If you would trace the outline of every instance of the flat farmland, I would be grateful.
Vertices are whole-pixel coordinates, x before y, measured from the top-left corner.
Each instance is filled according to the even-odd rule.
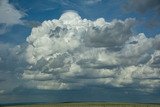
[[[119,103],[121,104],[115,103],[59,103],[57,104],[39,104],[25,105],[14,105],[4,106],[0,106],[1,107],[160,107],[160,104],[123,104]]]

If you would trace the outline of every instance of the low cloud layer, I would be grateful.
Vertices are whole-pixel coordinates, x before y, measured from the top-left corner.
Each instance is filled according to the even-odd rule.
[[[32,29],[31,35],[27,39],[28,45],[25,56],[27,61],[30,66],[26,69],[22,75],[22,79],[25,81],[25,85],[29,88],[43,89],[50,90],[59,90],[74,89],[92,86],[132,87],[136,90],[144,90],[150,92],[155,89],[159,89],[160,83],[160,47],[159,49],[160,41],[160,35],[156,35],[155,37],[151,38],[147,37],[142,33],[135,35],[131,32],[135,22],[135,19],[129,18],[123,21],[121,20],[114,20],[110,22],[105,21],[102,17],[94,21],[83,19],[74,11],[68,11],[61,16],[58,20],[56,19],[44,21],[41,26],[36,27]]]

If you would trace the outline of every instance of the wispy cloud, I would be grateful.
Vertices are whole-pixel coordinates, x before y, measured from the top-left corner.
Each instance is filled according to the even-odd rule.
[[[1,26],[0,35],[1,35],[7,32],[8,31],[10,26],[18,24],[22,25],[24,24],[22,20],[20,19],[24,17],[25,13],[22,13],[24,12],[18,10],[11,4],[10,4],[8,0],[1,0],[0,3],[0,28]]]
[[[93,5],[101,2],[103,0],[84,0],[83,3],[87,5]]]
[[[130,0],[130,2],[129,0],[125,6],[126,10],[129,11],[135,11],[140,13],[144,13],[148,11],[152,10],[159,14],[160,14],[160,1],[158,0],[153,0],[155,1],[151,0]]]
[[[153,28],[159,26],[160,26],[160,20],[159,22],[160,18],[159,20],[160,14],[160,1],[158,0],[153,0],[155,1],[151,0],[129,0],[129,2],[128,0],[124,6],[125,11],[130,12],[135,12],[141,14],[144,18],[145,14],[153,13],[149,15],[151,16],[147,18],[147,20],[142,19],[141,22],[143,22],[145,26],[146,25],[148,27],[150,28],[148,29]]]
[[[41,25],[42,24],[38,21],[32,21],[34,20],[31,21],[27,20],[23,20],[24,25],[31,28],[36,27]]]
[[[4,24],[0,24],[0,35],[1,35],[7,32],[8,30],[6,25]]]
[[[9,25],[19,24],[23,24],[22,20],[20,19],[25,16],[23,15],[25,14],[21,14],[23,13],[21,12],[15,8],[12,4],[10,4],[8,0],[1,0],[0,3],[0,15],[1,13],[0,19],[0,23],[1,23]]]

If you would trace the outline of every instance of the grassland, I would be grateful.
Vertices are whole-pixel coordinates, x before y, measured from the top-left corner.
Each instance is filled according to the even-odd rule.
[[[4,106],[0,106],[3,107],[160,107],[160,104],[129,104],[115,103],[59,103],[57,104],[39,104],[25,105],[16,105]]]

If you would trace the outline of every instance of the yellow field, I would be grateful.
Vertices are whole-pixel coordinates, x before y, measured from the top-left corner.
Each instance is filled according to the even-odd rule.
[[[160,107],[160,105],[158,104],[118,104],[104,103],[62,103],[58,104],[39,104],[27,105],[23,105],[9,106],[0,106],[3,107]]]

